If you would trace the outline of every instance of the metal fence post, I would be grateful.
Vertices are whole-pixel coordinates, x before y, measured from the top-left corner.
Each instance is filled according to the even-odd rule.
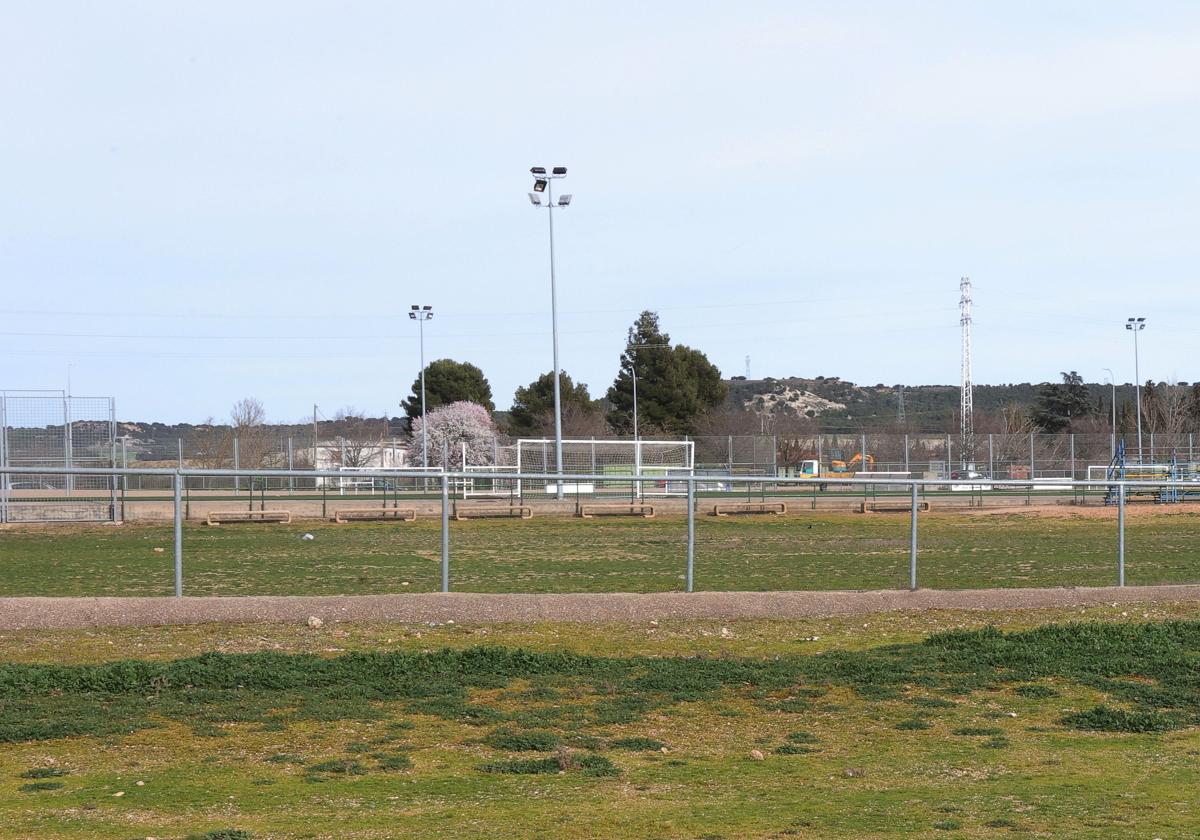
[[[989,468],[988,477],[993,479],[995,478],[994,455],[994,443],[993,434],[989,432],[988,439],[988,446]]]
[[[449,478],[444,468],[441,478],[441,590],[444,594],[449,592]]]
[[[694,589],[694,559],[695,537],[695,480],[693,476],[686,477],[687,485],[687,557],[686,580],[686,592],[691,593]]]
[[[1029,432],[1029,448],[1030,470],[1029,479],[1032,481],[1035,477],[1036,473],[1035,452],[1035,432]]]
[[[1069,433],[1069,440],[1071,480],[1074,481],[1076,477],[1075,433]]]
[[[174,574],[175,596],[180,598],[183,594],[182,513],[182,488],[183,476],[177,471],[173,478],[174,516]]]
[[[910,574],[909,587],[912,592],[918,588],[917,577],[917,548],[918,526],[918,486],[914,481],[911,485],[910,543]]]
[[[110,489],[110,520],[115,523],[119,521],[118,506],[118,488],[119,478],[115,474],[109,477]],[[117,465],[117,446],[115,438],[112,438],[110,445],[110,459],[111,467],[115,469]]]
[[[904,471],[909,474],[910,471],[909,439],[909,436],[906,432],[903,439],[904,453]]]
[[[232,442],[233,448],[233,464],[235,472],[234,481],[234,489],[235,493],[240,491],[240,477],[235,473],[240,467],[239,439],[235,434]]]
[[[1125,513],[1126,487],[1123,482],[1118,485],[1118,587],[1125,587]]]
[[[8,433],[7,410],[7,396],[0,392],[0,470],[8,466]],[[0,473],[0,523],[5,523],[9,520],[8,501],[8,490],[10,482],[10,476],[6,473]]]
[[[290,473],[294,470],[294,456],[293,441],[292,437],[287,437],[287,447],[288,469]],[[294,492],[294,476],[290,474],[288,480],[289,488],[289,492]]]

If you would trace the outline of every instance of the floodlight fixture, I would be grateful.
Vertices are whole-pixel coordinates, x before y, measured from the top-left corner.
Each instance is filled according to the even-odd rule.
[[[561,177],[567,175],[567,168],[562,166],[557,166],[552,168],[552,175]]]
[[[545,191],[547,187],[547,180],[543,178],[535,180],[533,188],[534,192],[540,193]]]
[[[542,206],[541,197],[536,193],[531,193],[528,194],[531,203],[535,206]]]
[[[531,173],[536,176],[544,176],[546,173],[546,168],[539,166],[535,166],[530,169]]]
[[[572,198],[572,194],[566,194],[559,197],[558,201],[558,205],[565,207],[570,205]]]

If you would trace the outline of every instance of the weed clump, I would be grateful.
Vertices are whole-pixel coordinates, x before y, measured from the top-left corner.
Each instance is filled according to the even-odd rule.
[[[1015,693],[1024,697],[1032,699],[1047,699],[1059,696],[1058,692],[1047,686],[1036,684],[1018,685],[1013,689]]]
[[[1178,723],[1170,717],[1154,710],[1138,711],[1129,711],[1104,705],[1099,705],[1089,710],[1064,716],[1061,721],[1068,725],[1082,730],[1137,733],[1162,732],[1178,727]]]
[[[920,718],[910,718],[896,723],[894,728],[900,730],[926,730],[932,726],[925,720]]]
[[[812,744],[819,743],[819,739],[810,733],[805,731],[793,731],[785,736],[788,741],[798,744]]]
[[[518,732],[508,729],[500,729],[492,732],[484,739],[484,743],[497,749],[513,752],[529,751],[538,752],[549,752],[558,748],[560,741],[559,737],[551,732],[539,730],[533,730]]]
[[[790,743],[786,743],[775,748],[773,753],[781,755],[793,755],[806,754],[816,752],[813,748],[797,744]]]
[[[308,773],[317,774],[342,775],[363,775],[368,772],[367,768],[357,761],[349,759],[337,759],[310,765],[307,769]]]
[[[68,774],[68,771],[57,767],[40,767],[24,771],[19,776],[20,778],[31,779],[41,779],[62,777]]]
[[[631,751],[659,751],[666,745],[662,742],[648,737],[633,736],[615,739],[609,742],[610,748]]]
[[[378,761],[378,769],[388,771],[408,770],[412,768],[413,764],[411,758],[407,755],[399,753],[388,753],[384,754],[376,754],[372,756]]]
[[[238,829],[219,829],[200,834],[192,834],[187,836],[184,840],[251,840],[252,836],[249,832]]]
[[[41,781],[23,785],[19,787],[19,792],[32,793],[60,789],[64,787],[64,783],[56,781]]]
[[[490,762],[480,766],[480,770],[487,773],[524,775],[555,774],[577,771],[584,776],[598,777],[618,775],[620,771],[610,760],[601,755],[591,753],[575,754],[561,750],[558,756],[550,758],[522,760],[509,760]]]

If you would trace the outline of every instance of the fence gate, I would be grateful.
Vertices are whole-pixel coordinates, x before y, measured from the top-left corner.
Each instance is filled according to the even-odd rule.
[[[0,390],[0,467],[107,468],[116,466],[116,432],[114,399],[110,397],[69,397],[62,391],[22,391]],[[0,522],[79,521],[114,521],[118,518],[117,479],[109,476],[15,475],[2,474],[0,478]]]

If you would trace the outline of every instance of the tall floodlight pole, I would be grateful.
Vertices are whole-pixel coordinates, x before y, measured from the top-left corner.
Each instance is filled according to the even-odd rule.
[[[530,171],[534,178],[533,191],[528,194],[531,202],[535,207],[544,207],[548,210],[552,321],[553,367],[556,473],[559,477],[556,486],[556,497],[563,500],[564,490],[561,478],[563,471],[559,349],[558,344],[557,307],[554,242],[553,212],[556,206],[562,208],[569,207],[572,197],[569,193],[560,196],[556,205],[553,197],[552,180],[566,177],[567,167],[557,166],[552,168],[549,175],[545,167],[533,166]],[[546,201],[541,200],[543,192],[546,196]]]
[[[1108,368],[1103,368],[1108,374],[1111,386],[1111,419],[1110,442],[1110,459],[1115,458],[1116,450],[1116,426],[1115,377],[1112,370]]]
[[[960,422],[960,449],[963,469],[970,470],[974,468],[973,399],[972,366],[971,361],[971,325],[972,321],[971,308],[971,282],[969,277],[961,277],[960,282],[961,367]]]
[[[433,317],[432,306],[425,306],[411,305],[409,315],[410,319],[417,321],[419,325],[420,365],[420,386],[422,433],[422,467],[428,469],[427,425],[426,416],[425,360],[424,353],[423,330],[424,323]]]
[[[1135,356],[1135,380],[1137,423],[1138,455],[1139,464],[1143,463],[1142,434],[1142,413],[1140,391],[1140,376],[1138,352],[1138,333],[1145,328],[1146,319],[1142,317],[1131,317],[1127,319],[1126,329],[1133,332]]]

